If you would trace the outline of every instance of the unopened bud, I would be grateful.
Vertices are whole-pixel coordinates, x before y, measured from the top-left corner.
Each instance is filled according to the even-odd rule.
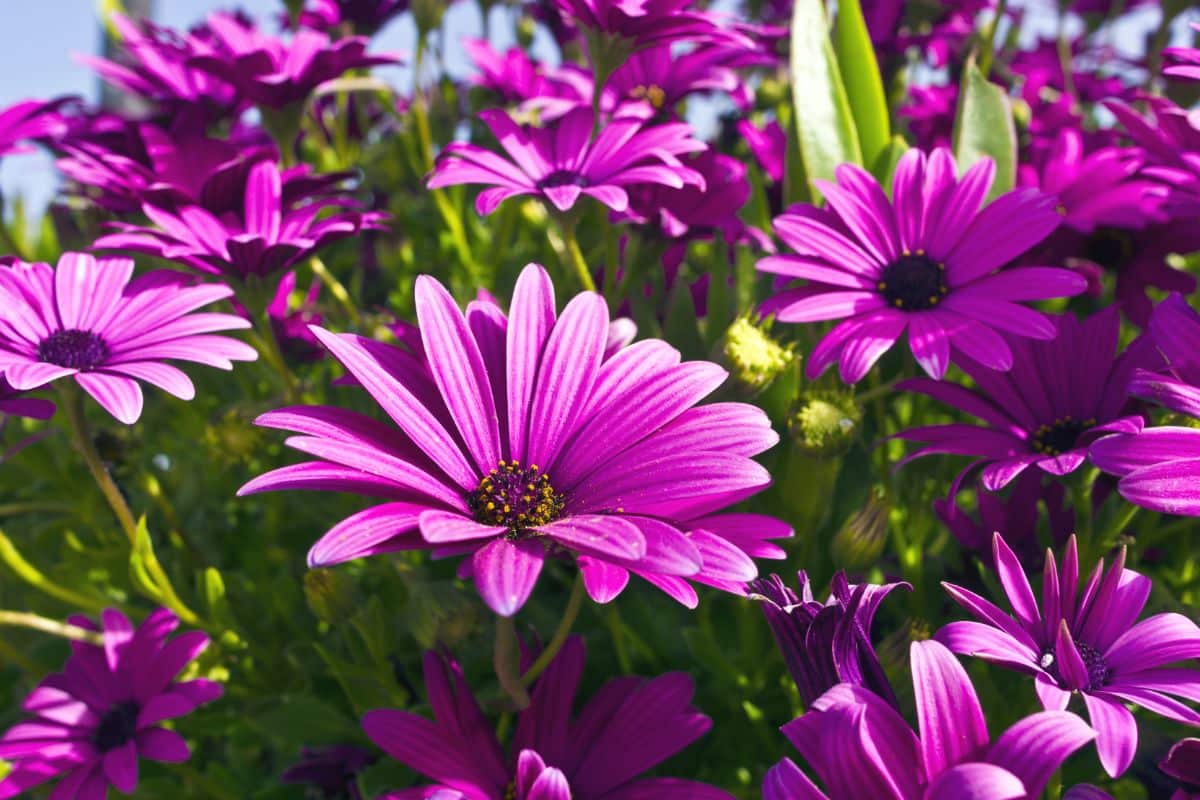
[[[723,347],[723,360],[738,384],[756,393],[766,387],[795,362],[796,356],[793,347],[780,344],[769,336],[769,323],[757,325],[748,318],[739,316],[725,333]]]
[[[527,49],[532,46],[536,32],[536,22],[532,17],[526,16],[522,16],[518,22],[516,28],[516,34],[518,45],[523,49]]]
[[[872,491],[863,507],[851,514],[833,539],[831,546],[831,555],[836,566],[851,572],[861,571],[875,564],[882,553],[887,540],[889,509],[886,500]]]
[[[419,36],[423,36],[427,33],[439,27],[447,5],[443,0],[414,0],[411,5],[412,12]]]
[[[840,456],[846,453],[858,437],[861,423],[861,411],[848,395],[831,392],[809,393],[799,398],[788,420],[789,432],[797,448],[808,455],[824,458]]]
[[[355,582],[340,571],[315,567],[304,574],[303,583],[305,596],[310,609],[320,620],[330,624],[335,624],[346,619],[356,611],[359,604]]]

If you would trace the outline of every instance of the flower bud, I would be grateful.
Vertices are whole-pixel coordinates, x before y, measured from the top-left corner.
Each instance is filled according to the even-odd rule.
[[[851,448],[859,433],[862,413],[849,395],[833,392],[807,393],[798,400],[788,420],[788,427],[793,441],[798,449],[808,455],[820,458],[829,458],[843,455]]]
[[[330,624],[339,623],[354,614],[358,607],[358,594],[355,582],[342,572],[330,569],[314,568],[305,573],[303,579],[304,594],[310,609],[320,620]]]
[[[439,27],[446,8],[448,4],[440,0],[414,0],[411,5],[412,12],[419,36],[423,36],[427,33]]]
[[[793,346],[780,344],[769,336],[769,322],[758,326],[747,317],[738,317],[725,333],[722,349],[723,361],[739,385],[755,393],[765,388],[796,361]]]
[[[535,20],[529,16],[522,16],[517,24],[516,33],[518,45],[523,49],[527,49],[532,46],[537,29]]]
[[[831,542],[831,555],[836,566],[852,572],[864,570],[874,565],[882,553],[887,540],[889,507],[885,499],[872,491],[863,507],[851,514]]]

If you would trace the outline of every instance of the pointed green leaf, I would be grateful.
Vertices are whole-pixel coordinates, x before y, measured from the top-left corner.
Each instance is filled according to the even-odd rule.
[[[881,151],[873,163],[870,170],[890,196],[895,169],[900,159],[910,147],[904,138],[897,134],[893,136],[887,147]]]
[[[953,134],[953,149],[960,175],[981,158],[990,157],[996,164],[996,177],[988,196],[989,200],[1013,188],[1015,184],[1017,155],[1017,140],[1010,101],[1002,87],[988,81],[972,61],[968,63],[963,74]]]
[[[890,132],[889,112],[880,71],[859,0],[839,0],[834,44],[841,75],[847,93],[861,148],[863,165],[873,165],[889,144]]]
[[[134,546],[130,555],[130,573],[132,582],[139,592],[173,610],[185,623],[195,625],[201,622],[196,614],[188,608],[178,596],[155,554],[144,516],[138,521]]]

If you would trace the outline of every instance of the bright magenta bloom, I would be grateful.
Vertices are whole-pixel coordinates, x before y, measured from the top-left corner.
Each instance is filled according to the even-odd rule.
[[[139,379],[182,399],[191,400],[196,392],[188,376],[165,360],[180,359],[231,370],[233,360],[255,361],[257,352],[245,343],[211,333],[251,327],[243,317],[220,313],[192,313],[195,309],[232,295],[232,290],[222,285],[192,285],[185,275],[167,270],[148,273],[132,280],[133,261],[125,258],[96,259],[89,254],[65,253],[55,268],[43,263],[0,265],[0,336],[0,371],[15,390],[30,390],[69,376],[119,421],[132,425],[141,415],[143,400]]]
[[[696,406],[725,380],[726,372],[711,362],[680,362],[679,353],[663,341],[648,340],[609,351],[610,326],[606,303],[594,292],[579,294],[557,316],[550,278],[540,266],[530,264],[519,277],[508,318],[490,301],[471,302],[465,316],[442,285],[426,275],[416,279],[416,303],[421,346],[412,352],[359,337],[313,329],[324,346],[391,417],[394,427],[336,407],[294,407],[266,413],[258,424],[299,432],[286,443],[318,460],[279,469],[250,481],[239,493],[298,488],[354,492],[387,500],[338,523],[309,552],[309,564],[318,567],[385,552],[431,548],[435,557],[466,556],[459,573],[473,578],[483,599],[500,615],[512,616],[528,599],[547,558],[574,558],[591,598],[604,603],[621,593],[633,572],[693,608],[698,599],[687,578],[739,593],[758,574],[751,557],[782,557],[782,551],[765,540],[791,534],[785,524],[761,515],[716,513],[764,488],[771,478],[751,457],[775,445],[778,438],[762,410],[739,402]]]

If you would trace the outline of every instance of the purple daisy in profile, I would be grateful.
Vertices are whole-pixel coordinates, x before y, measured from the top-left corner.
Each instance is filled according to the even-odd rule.
[[[528,599],[547,558],[575,558],[590,597],[604,603],[621,593],[633,572],[693,608],[697,597],[685,578],[733,589],[758,575],[751,557],[776,555],[765,539],[791,534],[785,524],[762,515],[716,513],[768,486],[769,474],[751,459],[779,440],[762,410],[739,402],[693,407],[725,380],[726,372],[711,362],[680,362],[678,351],[659,340],[640,341],[606,358],[610,330],[607,306],[599,294],[582,292],[556,316],[552,283],[542,267],[530,264],[517,281],[509,317],[488,301],[470,302],[465,317],[444,287],[428,275],[417,278],[415,293],[422,352],[416,353],[356,336],[313,329],[320,341],[388,414],[394,427],[336,407],[294,407],[266,413],[257,424],[298,432],[285,443],[318,459],[276,470],[250,481],[239,494],[296,488],[355,492],[388,500],[341,521],[311,548],[308,564],[319,567],[384,552],[432,548],[435,557],[465,556],[459,575],[473,578],[484,601],[501,616],[512,616]]]
[[[1163,74],[1168,77],[1193,81],[1200,81],[1200,48],[1179,46],[1164,49],[1162,54],[1167,64],[1163,70]],[[1190,27],[1200,34],[1200,23],[1193,22]]]
[[[51,418],[55,411],[55,405],[50,401],[39,398],[28,397],[11,386],[1,373],[0,375],[0,414],[39,420],[45,420]]]
[[[1170,800],[1194,800],[1200,793],[1200,738],[1185,738],[1174,744],[1163,759],[1159,763],[1159,769],[1179,782],[1182,786],[1172,796]]]
[[[868,584],[850,584],[842,571],[833,577],[830,597],[823,603],[815,600],[807,573],[801,569],[798,575],[800,590],[799,596],[776,575],[754,581],[748,587],[751,598],[761,601],[763,611],[805,706],[811,707],[819,697],[838,683],[846,683],[865,688],[894,705],[898,704],[870,638],[873,619],[878,607],[890,592],[900,586],[911,588],[908,583]]]
[[[747,47],[753,44],[744,35],[730,29],[721,27],[715,14],[693,9],[693,0],[554,0],[560,13],[596,40],[620,41],[626,48],[639,49],[663,43],[718,41],[744,43]]]
[[[115,222],[110,225],[118,231],[99,238],[92,246],[96,249],[145,253],[183,264],[201,273],[223,275],[239,283],[251,275],[264,276],[278,272],[331,243],[382,226],[383,212],[357,210],[355,201],[340,195],[285,198],[282,173],[273,161],[259,161],[247,170],[244,184],[244,208],[240,214],[229,213],[218,216],[199,205],[157,205],[149,200],[142,207],[152,226]],[[328,208],[336,211],[322,215]]]
[[[639,119],[623,118],[610,121],[592,138],[594,116],[588,107],[574,109],[546,128],[519,127],[505,111],[487,110],[479,114],[512,161],[476,145],[459,142],[448,144],[425,185],[431,189],[462,184],[492,185],[477,196],[476,209],[482,215],[490,214],[504,199],[524,195],[540,196],[559,212],[570,210],[584,194],[619,212],[629,207],[626,186],[650,183],[680,188],[687,184],[703,186],[703,177],[679,161],[680,154],[703,151],[707,146],[693,138],[690,125],[680,122],[647,126]]]
[[[296,20],[299,25],[316,30],[329,32],[342,25],[350,25],[356,33],[365,36],[372,36],[394,18],[407,11],[410,5],[409,0],[307,0],[297,14]]]
[[[170,610],[160,607],[135,628],[122,612],[109,608],[102,613],[100,628],[86,617],[71,617],[69,623],[102,634],[103,646],[75,641],[63,671],[46,677],[21,705],[33,717],[12,727],[0,737],[0,758],[10,763],[12,770],[0,783],[0,798],[17,797],[34,786],[62,776],[51,796],[58,800],[96,800],[106,797],[109,785],[128,795],[137,789],[139,758],[175,763],[189,759],[189,746],[179,732],[160,726],[163,721],[180,718],[221,696],[223,687],[208,679],[175,680],[181,671],[205,650],[210,638],[200,631],[189,631],[168,639],[180,622]]]
[[[950,423],[912,428],[897,434],[898,438],[926,443],[905,460],[936,454],[964,455],[977,457],[967,470],[980,469],[983,486],[997,492],[1031,466],[1058,477],[1074,471],[1087,459],[1088,445],[1107,432],[1137,433],[1144,425],[1144,416],[1130,411],[1129,384],[1135,368],[1148,362],[1152,354],[1145,340],[1137,340],[1118,356],[1120,318],[1115,308],[1109,308],[1081,322],[1071,314],[1045,318],[1055,337],[1045,342],[1012,337],[1009,342],[1014,358],[1010,371],[993,370],[966,357],[959,364],[974,381],[978,389],[918,377],[897,384],[899,389],[921,393],[975,416],[985,424]]]
[[[760,127],[755,126],[750,120],[743,119],[736,122],[736,130],[745,141],[751,153],[767,177],[776,184],[782,183],[785,169],[786,134],[779,122],[773,120]]]
[[[424,656],[425,683],[434,717],[433,721],[406,711],[382,709],[368,712],[361,721],[367,736],[393,758],[435,781],[435,785],[387,794],[382,800],[607,800],[733,800],[727,792],[696,781],[663,777],[645,778],[639,776],[694,742],[709,730],[712,721],[692,707],[693,681],[685,672],[672,672],[648,680],[632,676],[616,678],[603,685],[576,715],[573,710],[584,667],[585,649],[581,636],[571,636],[532,688],[530,705],[518,713],[507,752],[474,698],[457,663],[432,651]]]
[[[980,209],[994,179],[994,162],[981,159],[958,180],[952,155],[942,148],[928,156],[913,148],[898,163],[891,202],[875,178],[854,164],[843,164],[837,168],[838,183],[816,181],[828,207],[794,206],[774,221],[777,234],[795,253],[760,259],[758,269],[790,279],[803,279],[807,285],[784,289],[763,306],[782,322],[799,323],[841,320],[810,353],[806,372],[813,379],[838,360],[843,381],[856,384],[907,329],[910,349],[921,367],[936,380],[944,375],[953,350],[992,369],[1007,370],[1013,366],[1013,351],[999,331],[1043,340],[1055,337],[1055,326],[1048,318],[1020,303],[1079,294],[1088,287],[1085,279],[1069,270],[1049,267],[1002,268],[1051,234],[1061,222],[1052,197],[1028,188],[1007,192]]]
[[[1040,797],[1053,774],[1070,755],[1094,739],[1097,733],[1073,713],[1060,710],[1038,712],[1015,723],[993,742],[989,736],[983,711],[966,671],[950,651],[935,641],[912,642],[911,662],[918,726],[916,735],[898,711],[870,691],[844,682],[827,691],[808,711],[781,729],[826,787],[824,793],[788,758],[769,770],[763,785],[763,800],[981,800],[1021,800]]]
[[[0,110],[0,156],[21,152],[26,147],[20,143],[28,140],[50,138],[61,134],[66,128],[66,124],[54,110],[60,103],[33,100],[24,100]]]
[[[1014,553],[997,533],[992,540],[996,573],[1012,608],[1013,615],[967,589],[947,583],[942,584],[953,598],[981,621],[952,622],[938,631],[935,638],[957,653],[971,655],[1034,676],[1037,694],[1045,709],[1065,709],[1074,693],[1080,694],[1097,735],[1097,747],[1104,770],[1115,779],[1127,769],[1135,753],[1138,736],[1137,723],[1125,704],[1133,704],[1183,723],[1200,726],[1200,713],[1179,702],[1175,696],[1196,700],[1200,693],[1200,670],[1166,665],[1200,657],[1200,627],[1180,613],[1159,613],[1138,622],[1152,589],[1151,579],[1124,567],[1126,555],[1123,547],[1107,572],[1101,559],[1082,587],[1075,536],[1069,538],[1060,569],[1052,552],[1047,551],[1040,610],[1032,588]]]
[[[186,275],[166,270],[154,271],[132,279],[133,261],[125,258],[97,259],[88,254],[65,253],[55,268],[43,263],[0,265],[0,306],[7,311],[0,319],[0,371],[15,390],[30,390],[69,376],[119,421],[132,425],[140,416],[144,400],[138,381],[145,381],[181,399],[191,400],[196,392],[188,376],[165,360],[185,360],[229,370],[234,360],[253,361],[258,355],[248,344],[212,333],[251,327],[243,317],[220,313],[191,313],[196,309],[232,295],[232,290],[222,285],[191,285]]]

